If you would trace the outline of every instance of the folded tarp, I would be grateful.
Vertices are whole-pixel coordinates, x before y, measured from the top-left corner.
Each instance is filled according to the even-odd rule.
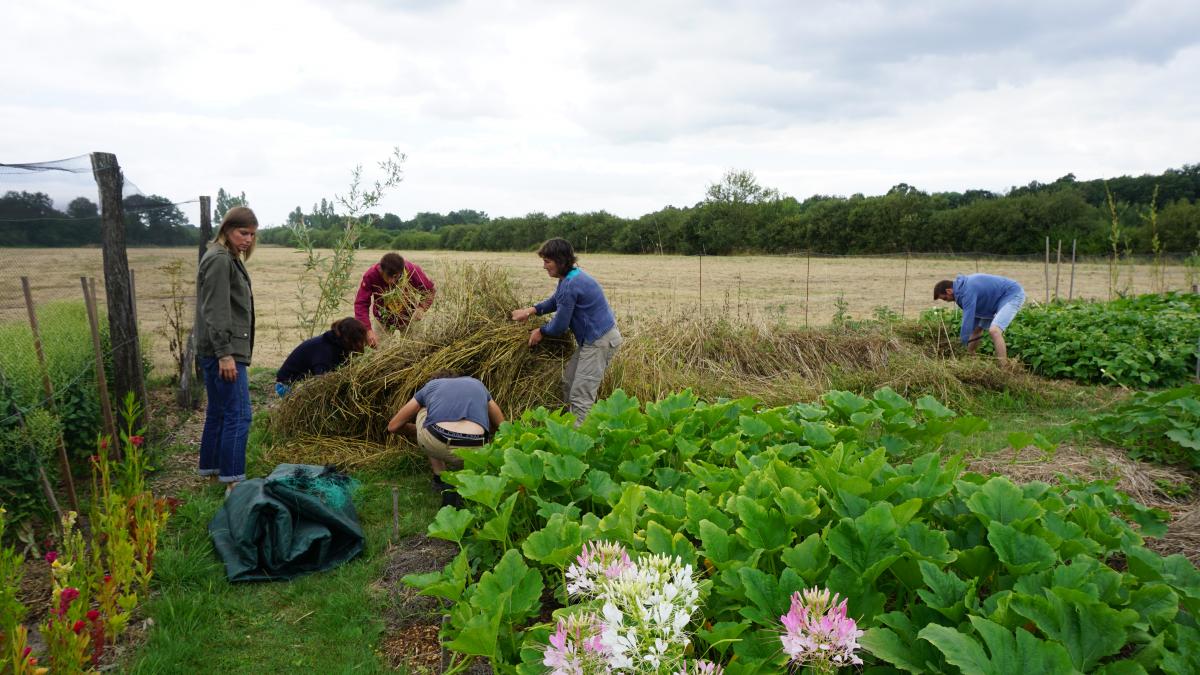
[[[364,538],[350,495],[353,488],[353,480],[327,467],[281,463],[267,478],[243,481],[236,486],[210,523],[209,530],[215,549],[224,562],[229,581],[284,580],[308,573],[331,569],[353,558],[363,550]]]

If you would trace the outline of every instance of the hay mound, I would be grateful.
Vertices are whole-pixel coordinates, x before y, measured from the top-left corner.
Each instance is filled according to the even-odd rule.
[[[547,338],[534,350],[526,345],[531,324],[515,324],[508,319],[512,309],[527,305],[504,270],[485,265],[464,265],[454,269],[440,284],[437,299],[428,316],[333,373],[301,382],[271,416],[271,427],[281,446],[270,451],[270,460],[360,467],[413,452],[409,443],[386,433],[387,421],[435,371],[446,368],[481,379],[509,419],[537,406],[562,407],[559,380],[574,347],[573,338]],[[703,398],[752,396],[771,406],[811,400],[832,387],[868,393],[886,384],[905,396],[932,394],[951,404],[969,399],[971,390],[985,389],[1036,392],[1039,381],[1021,371],[1000,368],[990,359],[932,359],[885,328],[787,329],[746,320],[699,316],[657,316],[621,324],[625,340],[608,371],[600,393],[603,398],[617,388],[646,402],[689,387]]]

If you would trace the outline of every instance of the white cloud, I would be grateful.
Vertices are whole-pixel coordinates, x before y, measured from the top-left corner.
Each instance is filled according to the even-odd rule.
[[[1082,178],[1151,172],[1198,161],[1200,96],[1190,83],[1200,80],[1200,5],[1175,2],[870,3],[718,2],[365,2],[217,0],[199,9],[170,3],[49,0],[6,7],[0,41],[12,57],[0,73],[0,162],[48,160],[98,150],[116,152],[128,176],[144,190],[181,201],[222,188],[245,192],[265,223],[281,222],[288,211],[345,190],[351,168],[383,159],[394,145],[408,153],[407,180],[381,206],[407,218],[416,212],[474,208],[496,215],[605,209],[624,216],[699,201],[706,185],[731,167],[754,170],[764,183],[801,198],[814,193],[879,193],[902,181],[927,190],[1001,189],[1072,172]]]

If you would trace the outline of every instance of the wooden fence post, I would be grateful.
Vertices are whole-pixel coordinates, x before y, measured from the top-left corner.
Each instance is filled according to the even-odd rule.
[[[1076,250],[1076,246],[1077,240],[1073,238],[1072,243],[1071,257],[1070,278],[1068,301],[1073,300],[1073,289],[1075,274]]]
[[[1059,298],[1059,294],[1061,271],[1062,245],[1062,241],[1060,238],[1058,241],[1056,259],[1054,297],[1055,302],[1058,302]]]
[[[805,327],[807,328],[809,324],[810,285],[811,267],[811,249],[809,249],[807,253],[806,271],[805,290]]]
[[[41,372],[44,390],[46,397],[46,407],[53,413],[58,414],[53,389],[45,359],[35,307],[33,302],[28,276],[22,276],[21,281],[29,317],[30,326],[34,342],[35,351]],[[76,513],[80,510],[70,465],[61,430],[57,438],[59,461],[63,479],[72,508]]]
[[[98,323],[96,299],[90,291],[88,280],[85,276],[80,278],[91,333],[95,363],[95,372],[104,426],[104,432],[119,456],[120,445],[117,441],[115,422],[106,379],[100,333]]]
[[[149,415],[137,327],[125,241],[125,228],[122,198],[123,178],[116,156],[110,153],[95,152],[91,156],[93,171],[100,193],[101,233],[108,317],[113,353],[114,379],[117,399],[122,401],[130,393],[139,401],[142,411],[142,419],[134,421],[134,427],[146,425]]]
[[[1048,305],[1050,301],[1049,272],[1050,242],[1048,235],[1045,239],[1045,260],[1044,265],[1045,287],[1045,301]]]
[[[907,275],[909,263],[910,252],[906,251],[904,270],[904,278],[902,288],[902,300],[901,317],[905,317],[906,303]]]

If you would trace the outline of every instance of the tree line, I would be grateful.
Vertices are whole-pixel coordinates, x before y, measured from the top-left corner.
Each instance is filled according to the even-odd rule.
[[[74,247],[100,244],[100,209],[96,203],[85,197],[79,197],[71,201],[64,210],[57,209],[49,195],[39,192],[9,191],[0,196],[0,246]],[[160,196],[135,194],[123,198],[126,244],[134,246],[144,245],[163,246],[196,245],[199,239],[198,229],[192,226],[182,211],[167,198]]]
[[[707,188],[703,199],[691,206],[671,206],[631,219],[604,212],[544,214],[494,218],[481,211],[466,209],[446,213],[419,213],[408,221],[390,213],[361,215],[357,246],[380,249],[529,250],[551,236],[568,237],[583,252],[706,254],[811,252],[842,255],[904,252],[1026,254],[1042,252],[1045,239],[1077,241],[1080,255],[1137,252],[1191,253],[1200,249],[1200,163],[1151,175],[1080,181],[1070,174],[1050,183],[1032,182],[1001,193],[984,190],[930,193],[901,182],[883,195],[814,195],[802,201],[760,184],[751,171],[731,171]],[[96,204],[81,196],[59,212],[43,193],[9,192],[0,198],[0,246],[75,246],[99,243],[99,219]],[[199,234],[180,210],[164,197],[135,195],[126,198],[126,240],[131,245],[195,245]],[[304,228],[315,246],[330,247],[337,241],[348,219],[324,198],[307,212],[298,207],[288,215],[285,227],[263,227],[261,243],[295,246],[298,228]],[[213,223],[233,204],[246,204],[246,196],[219,190]]]
[[[570,239],[580,251],[630,253],[707,254],[811,252],[842,255],[911,252],[984,252],[998,254],[1029,254],[1044,251],[1045,238],[1076,242],[1081,255],[1109,254],[1115,247],[1123,253],[1191,253],[1200,249],[1200,163],[1151,175],[1080,181],[1070,174],[1050,183],[1032,182],[1001,194],[985,190],[929,193],[902,182],[880,196],[813,196],[801,201],[760,184],[752,172],[731,171],[707,188],[704,199],[689,207],[670,206],[637,218],[622,218],[606,212],[545,214],[492,218],[480,211],[462,210],[446,214],[420,213],[408,221],[391,214],[363,216],[360,247],[403,250],[437,249],[506,251],[529,250],[553,235]],[[346,223],[324,199],[307,214],[298,207],[288,216],[288,227],[267,229],[260,234],[261,242],[294,246],[297,227],[307,228],[317,246],[330,246]]]

